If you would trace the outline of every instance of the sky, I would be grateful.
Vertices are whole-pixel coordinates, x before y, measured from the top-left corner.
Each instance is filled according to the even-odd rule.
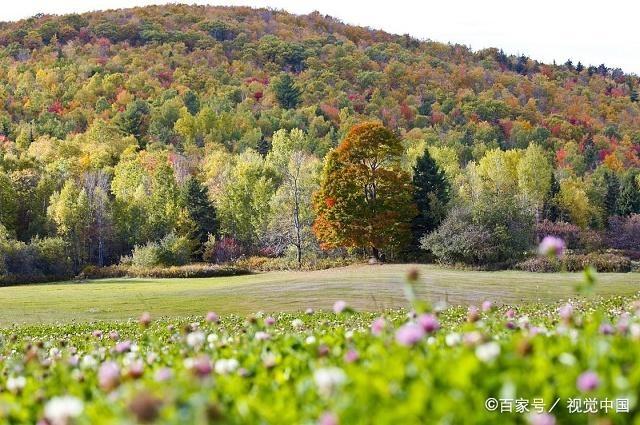
[[[620,68],[640,75],[640,33],[637,29],[640,22],[640,3],[635,0],[613,0],[607,3],[600,0],[471,0],[386,0],[382,1],[330,0],[247,0],[206,1],[190,0],[185,3],[221,5],[239,5],[280,9],[299,14],[309,13],[315,10],[338,18],[346,23],[367,26],[399,34],[407,33],[420,39],[464,44],[476,50],[488,47],[498,47],[510,54],[522,54],[547,63],[553,62],[564,63],[567,59],[589,65],[604,63],[611,68]],[[58,14],[166,3],[160,0],[21,0],[3,4],[0,20],[15,20],[31,16],[37,13],[54,13]]]

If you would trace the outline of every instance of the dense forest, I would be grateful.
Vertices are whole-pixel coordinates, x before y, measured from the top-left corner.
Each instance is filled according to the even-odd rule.
[[[444,44],[348,25],[318,13],[302,16],[264,9],[170,5],[60,16],[39,15],[22,21],[0,24],[0,274],[5,280],[73,276],[89,266],[125,265],[152,266],[199,262],[224,263],[253,256],[274,259],[291,267],[360,254],[393,260],[432,260],[476,266],[514,266],[543,271],[559,265],[527,257],[543,234],[560,235],[574,253],[569,269],[594,261],[602,269],[628,269],[640,240],[640,129],[639,78],[616,69],[579,63],[545,64],[524,56],[506,56],[500,49],[471,50],[465,46]]]

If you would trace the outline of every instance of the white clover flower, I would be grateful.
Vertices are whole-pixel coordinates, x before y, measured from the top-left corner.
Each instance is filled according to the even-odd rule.
[[[500,353],[500,347],[498,343],[494,341],[477,346],[475,351],[477,358],[483,362],[487,363],[493,361]]]
[[[80,367],[83,369],[94,369],[98,366],[98,361],[92,356],[88,354],[84,356],[83,357],[80,363]]]
[[[26,378],[23,376],[19,376],[17,377],[9,377],[6,383],[7,390],[8,390],[12,393],[18,393],[22,391],[26,385]]]
[[[44,415],[45,417],[51,425],[69,425],[72,419],[78,417],[82,412],[84,407],[82,401],[72,396],[64,396],[60,397],[55,397],[48,401],[44,409]]]
[[[263,331],[259,331],[255,333],[254,338],[259,341],[262,341],[270,339],[270,335],[267,333]]]
[[[317,341],[316,340],[315,336],[311,335],[305,339],[305,343],[309,345],[313,344]]]
[[[304,326],[304,322],[300,319],[295,319],[291,321],[291,326],[296,329],[302,328]]]
[[[342,369],[336,367],[320,368],[314,372],[314,380],[318,388],[318,393],[324,397],[328,397],[332,395],[338,387],[342,385],[346,380],[346,375]]]
[[[217,342],[219,338],[217,334],[213,333],[212,333],[207,336],[207,342],[211,344]]]
[[[236,359],[232,358],[233,359],[220,359],[215,362],[214,369],[217,374],[221,374],[223,375],[231,373],[235,371],[239,367],[239,363]]]
[[[631,334],[632,339],[636,340],[640,339],[640,324],[636,323],[634,323],[630,325],[629,330],[630,336]]]
[[[203,332],[197,331],[196,332],[192,332],[187,335],[186,339],[187,345],[188,345],[193,348],[198,348],[204,344],[205,340],[205,336]]]
[[[566,353],[559,354],[561,355],[558,358],[559,362],[564,365],[567,366],[572,366],[576,364],[576,357],[569,353],[564,352]]]
[[[128,366],[132,363],[138,360],[139,356],[135,353],[131,352],[127,353],[126,353],[122,361],[122,363],[124,366]]]
[[[190,370],[194,367],[195,360],[192,358],[186,358],[183,363],[185,368],[185,369]]]
[[[272,353],[271,352],[264,354],[262,357],[263,365],[267,368],[271,368],[275,366],[277,362],[277,357]]]
[[[458,333],[450,333],[445,336],[445,341],[446,345],[451,347],[454,346],[458,345],[461,343],[462,339],[461,335]]]

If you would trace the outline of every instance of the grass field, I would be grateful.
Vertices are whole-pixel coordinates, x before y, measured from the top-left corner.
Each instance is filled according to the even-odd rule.
[[[243,314],[259,311],[300,311],[310,307],[317,309],[330,309],[336,299],[343,299],[358,310],[376,310],[405,306],[402,285],[406,271],[416,266],[421,272],[419,295],[432,301],[445,300],[452,304],[478,303],[486,299],[501,303],[511,303],[556,301],[572,296],[574,285],[582,279],[581,273],[553,274],[539,274],[513,271],[485,272],[451,270],[427,265],[405,265],[376,266],[360,265],[313,272],[273,272],[244,276],[217,278],[185,279],[108,279],[95,281],[29,285],[0,288],[0,326],[8,326],[15,323],[45,323],[102,320],[120,320],[138,316],[143,311],[149,311],[156,317],[196,315],[212,310],[222,314]],[[604,295],[630,295],[640,291],[640,274],[598,274],[597,293]]]

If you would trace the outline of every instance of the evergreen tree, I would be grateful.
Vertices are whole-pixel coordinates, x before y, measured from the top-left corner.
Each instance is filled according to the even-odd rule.
[[[145,147],[143,143],[141,143],[147,131],[150,110],[150,106],[146,101],[140,100],[136,100],[135,102],[129,103],[124,111],[117,116],[117,123],[119,128],[125,135],[133,135],[139,143],[141,147]]]
[[[604,177],[605,181],[605,187],[606,191],[604,199],[604,205],[606,212],[607,216],[616,215],[618,211],[618,204],[620,192],[620,182],[616,174],[608,170]]]
[[[273,87],[276,98],[281,107],[287,109],[291,109],[297,107],[300,102],[301,91],[295,84],[293,77],[288,74],[283,74],[273,83]]]
[[[200,101],[196,93],[188,89],[184,96],[184,103],[187,109],[191,115],[195,115],[199,112],[200,108]]]
[[[184,205],[189,219],[193,222],[194,226],[193,233],[190,237],[201,246],[206,242],[210,234],[215,235],[218,229],[218,221],[215,207],[209,199],[206,189],[203,186],[195,177],[190,177],[185,184],[184,191]]]
[[[561,218],[561,212],[558,206],[557,197],[560,191],[560,186],[558,180],[553,173],[549,191],[549,195],[545,201],[543,209],[543,214],[545,219],[555,222]]]
[[[640,213],[640,192],[636,178],[638,174],[638,170],[630,170],[624,175],[620,184],[620,192],[618,200],[617,214],[624,216],[636,213]]]
[[[418,215],[412,220],[411,231],[412,229],[412,248],[419,249],[420,243],[420,239],[426,234],[431,232],[438,226],[445,216],[445,208],[450,198],[450,186],[443,171],[439,168],[427,149],[422,157],[419,158],[413,169],[413,199],[418,211]]]
[[[268,140],[266,140],[263,135],[258,142],[257,146],[257,150],[260,155],[264,158],[265,158],[270,151],[271,149],[271,145]]]

